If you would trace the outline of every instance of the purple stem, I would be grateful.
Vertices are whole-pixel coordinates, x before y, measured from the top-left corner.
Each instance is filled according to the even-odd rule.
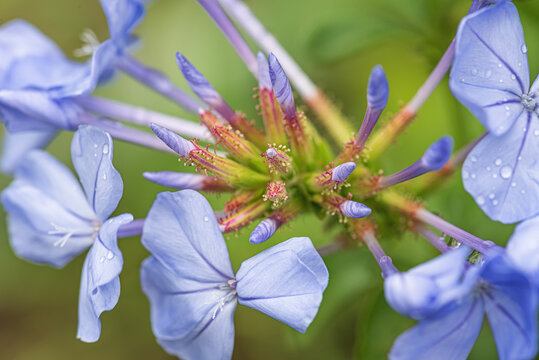
[[[383,110],[384,109],[377,110],[367,107],[364,119],[354,141],[355,148],[363,149],[366,142],[378,120]]]
[[[187,111],[197,115],[200,108],[206,109],[205,105],[172,83],[169,78],[162,73],[154,69],[147,67],[134,58],[125,54],[117,64],[118,68],[132,77],[136,79],[159,93],[175,102]]]
[[[257,59],[241,35],[227,16],[219,4],[216,0],[197,0],[218,26],[235,49],[239,55],[246,64],[250,72],[254,74],[256,78],[258,75],[258,70]]]
[[[461,229],[424,209],[419,209],[415,215],[416,218],[425,223],[432,226],[445,234],[449,235],[457,241],[466,245],[482,253],[486,253],[490,249],[497,246],[493,242],[484,240]]]
[[[390,257],[386,255],[373,233],[368,231],[363,234],[362,239],[366,244],[369,250],[377,262],[381,269],[383,277],[385,278],[390,275],[399,272],[396,268],[392,263],[392,261]]]
[[[453,40],[434,69],[426,80],[406,106],[409,111],[415,114],[423,104],[433,91],[445,75],[451,66],[455,55],[455,38]]]
[[[181,135],[200,139],[209,142],[213,142],[213,139],[205,127],[188,120],[183,119],[153,111],[140,107],[135,106],[112,100],[94,96],[77,98],[77,103],[82,106],[88,111],[114,119],[120,119],[137,125],[148,126],[152,123],[157,124],[179,133]]]
[[[118,238],[122,238],[141,235],[145,219],[135,219],[130,223],[123,225],[118,229],[117,236]]]
[[[426,227],[422,225],[420,225],[416,227],[416,228],[419,233],[431,243],[439,252],[444,253],[450,251],[451,249],[443,239],[443,238],[439,236],[431,230]]]
[[[104,131],[108,132],[113,138],[146,147],[151,148],[169,153],[177,154],[173,151],[154,135],[138,130],[127,127],[117,123],[97,118],[89,114],[86,113],[81,116],[83,123],[89,124],[97,127]]]
[[[396,173],[387,176],[382,178],[379,184],[379,188],[386,188],[406,181],[419,176],[429,171],[422,165],[421,159],[413,164],[406,168]]]

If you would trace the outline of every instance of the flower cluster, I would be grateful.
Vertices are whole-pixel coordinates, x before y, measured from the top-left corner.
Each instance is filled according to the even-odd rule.
[[[5,56],[0,62],[0,117],[7,128],[0,168],[15,177],[0,197],[7,216],[11,246],[17,255],[32,262],[62,267],[89,247],[83,267],[80,290],[78,338],[88,343],[100,339],[100,314],[116,307],[120,294],[119,276],[124,263],[117,239],[141,235],[141,243],[150,253],[140,269],[141,286],[150,303],[152,330],[159,344],[169,353],[185,359],[231,359],[234,345],[233,316],[237,303],[256,309],[304,333],[315,318],[330,276],[321,256],[361,244],[371,252],[382,271],[386,301],[398,312],[420,322],[397,338],[389,354],[390,359],[465,359],[471,351],[486,313],[501,359],[531,359],[537,355],[537,319],[539,280],[539,79],[530,86],[526,45],[515,5],[508,1],[474,0],[453,41],[428,79],[411,101],[387,123],[374,130],[389,100],[389,82],[381,65],[373,67],[367,85],[367,107],[360,128],[354,133],[339,110],[330,102],[240,0],[197,0],[227,37],[259,84],[255,91],[263,129],[231,106],[182,53],[175,53],[176,63],[196,98],[176,86],[163,74],[137,61],[128,51],[137,38],[132,33],[145,14],[144,0],[100,0],[109,25],[110,38],[100,44],[90,31],[83,34],[84,45],[77,53],[92,56],[85,64],[67,59],[56,45],[30,24],[18,19],[0,27],[0,48]],[[449,86],[455,96],[482,122],[488,133],[452,156],[453,139],[447,135],[433,142],[418,159],[394,174],[384,174],[375,161],[416,116],[421,106],[451,67]],[[482,239],[440,218],[398,185],[428,173],[422,190],[432,187],[462,166],[463,185],[490,219],[518,225],[506,248]],[[144,219],[134,220],[130,213],[111,217],[123,195],[123,180],[112,164],[113,138],[173,154],[197,173],[167,171],[143,173],[146,180],[181,191],[159,193]],[[263,243],[295,218],[311,212],[341,233],[331,246],[317,249],[308,237],[291,238],[243,261],[238,271],[233,271],[223,233],[236,232],[258,221],[245,246]],[[406,219],[406,230],[418,233],[443,254],[404,273],[399,271],[378,241],[377,224],[384,224],[396,214]],[[111,79],[116,72],[132,77],[199,118],[201,125],[91,94],[97,86]],[[78,177],[42,149],[61,130],[74,131],[70,154]],[[222,210],[215,211],[198,191],[230,194]],[[230,18],[263,50],[255,55]],[[297,109],[293,86],[310,112]],[[155,135],[123,124],[119,122],[148,126]]]

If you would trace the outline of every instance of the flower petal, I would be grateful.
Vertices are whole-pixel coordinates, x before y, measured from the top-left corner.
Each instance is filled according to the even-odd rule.
[[[46,130],[42,131],[30,131],[15,133],[4,132],[2,152],[0,156],[0,168],[3,173],[12,173],[22,160],[30,151],[43,148],[57,135],[57,131],[53,130]]]
[[[539,212],[539,120],[537,115],[528,112],[524,112],[509,132],[499,137],[490,134],[480,141],[471,152],[464,163],[462,174],[464,187],[474,198],[477,203],[490,218],[505,223],[513,223],[531,217]]]
[[[538,215],[517,225],[508,243],[506,248],[508,256],[512,258],[515,265],[522,271],[528,274],[532,281],[539,286],[539,243],[538,239],[539,235],[539,217]]]
[[[175,340],[157,339],[160,345],[169,353],[187,360],[227,360],[231,359],[234,345],[234,328],[233,317],[236,306],[236,301],[225,304],[222,310],[213,318],[213,313],[207,314],[205,319],[199,325],[199,326],[186,337]]]
[[[112,139],[109,134],[93,126],[81,126],[78,131],[74,134],[71,146],[72,161],[85,191],[88,202],[92,207],[100,220],[103,221],[109,217],[116,208],[122,196],[123,188],[123,183],[120,175],[113,166],[112,162],[113,152],[113,144]]]
[[[145,14],[144,0],[100,0],[104,12],[107,18],[110,36],[118,45],[125,46],[132,34],[130,34],[141,21]]]
[[[496,5],[474,13],[466,17],[460,24],[456,38],[456,53],[450,76],[450,87],[453,93],[479,120],[493,135],[501,135],[510,129],[518,117],[523,107],[520,102],[520,95],[528,93],[529,84],[529,71],[523,32],[515,5],[508,1],[503,1]]]
[[[537,298],[535,290],[527,277],[513,266],[508,258],[503,254],[488,261],[485,266],[483,278],[489,285],[483,296],[487,317],[495,339],[499,357],[503,360],[516,359],[529,359],[534,358],[537,352]]]
[[[243,262],[237,274],[237,291],[240,304],[248,306],[258,310],[283,322],[301,332],[305,332],[317,313],[322,297],[322,293],[327,283],[327,278],[321,274],[326,265],[320,265],[321,259],[317,252],[315,256],[303,247],[306,238],[293,238],[279,245],[279,249],[272,249],[265,255],[266,251]],[[310,264],[315,264],[314,271],[309,268]],[[303,258],[298,255],[303,251]],[[302,262],[302,258],[307,260],[307,263]],[[319,261],[315,259],[318,255]]]
[[[196,281],[214,283],[223,283],[234,278],[234,273],[228,255],[228,251],[213,211],[205,198],[194,190],[183,190],[174,193],[166,192],[158,194],[146,218],[141,241],[146,248],[164,265],[180,276]]]
[[[141,285],[144,292],[150,301],[152,330],[157,338],[162,339],[173,340],[187,336],[210,312],[218,306],[218,300],[224,293],[220,288],[220,284],[205,283],[194,281],[173,272],[154,257],[149,257],[143,263],[141,269]]]
[[[95,342],[100,338],[101,324],[99,318],[102,312],[112,310],[117,303],[120,295],[120,284],[119,275],[123,266],[123,258],[117,244],[117,232],[119,227],[132,221],[134,217],[130,214],[124,214],[108,220],[102,225],[97,238],[87,256],[83,266],[79,298],[79,320],[77,337],[85,342]]]
[[[443,311],[441,316],[433,316],[420,321],[417,325],[400,335],[395,342],[389,354],[389,360],[429,360],[433,359],[456,360],[463,360],[467,358],[478,336],[483,320],[484,305],[481,299],[469,297],[467,301],[450,311]]]

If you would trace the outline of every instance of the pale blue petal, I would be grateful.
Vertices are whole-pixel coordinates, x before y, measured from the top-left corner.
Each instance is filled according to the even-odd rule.
[[[512,258],[514,263],[521,271],[525,272],[536,285],[539,286],[539,217],[538,215],[517,225],[507,245],[507,255]]]
[[[488,261],[485,266],[483,278],[488,283],[488,287],[483,293],[487,317],[495,339],[500,360],[521,359],[533,359],[537,352],[537,296],[531,283],[527,277],[513,266],[508,258],[503,254]]]
[[[89,252],[83,265],[79,299],[79,320],[77,337],[85,342],[94,342],[98,340],[101,332],[101,324],[99,318],[102,312],[112,310],[117,303],[120,295],[120,284],[119,275],[123,266],[123,258],[117,243],[117,232],[119,227],[132,221],[134,217],[130,214],[124,214],[108,220],[102,225],[97,238]]]
[[[157,338],[172,340],[187,336],[199,323],[205,319],[207,314],[217,309],[219,299],[226,296],[226,292],[221,289],[222,283],[204,283],[191,280],[184,276],[176,274],[162,264],[154,257],[150,257],[143,262],[141,269],[141,285],[144,292],[150,301],[152,330]]]
[[[539,101],[539,75],[538,75],[532,85],[530,90],[530,94],[535,95],[535,99],[538,99]],[[537,106],[536,107],[536,114],[539,110],[539,105]]]
[[[389,354],[389,360],[430,360],[434,359],[455,360],[463,360],[467,358],[476,340],[482,325],[484,314],[484,305],[481,299],[470,297],[459,306],[448,312],[442,312],[441,316],[430,317],[421,321],[415,326],[398,337]]]
[[[143,18],[145,14],[144,0],[100,0],[104,12],[107,18],[110,36],[119,46],[125,46],[130,38],[130,34]]]
[[[478,271],[468,271],[465,276],[466,260],[469,254],[469,249],[463,246],[416,267],[404,273],[395,273],[386,278],[384,282],[385,297],[390,306],[398,312],[406,316],[418,319],[426,318],[440,312],[443,307],[448,308],[447,304],[461,299],[470,293],[478,278]]]
[[[57,131],[53,130],[46,130],[42,131],[31,131],[15,133],[4,132],[2,151],[0,158],[0,168],[2,172],[10,174],[14,171],[17,166],[21,163],[23,159],[30,151],[43,148],[57,135]]]
[[[539,212],[539,120],[535,114],[524,112],[509,132],[499,137],[490,134],[480,141],[471,152],[464,163],[462,173],[464,187],[474,198],[477,203],[490,218],[505,223],[513,223],[533,216]]]
[[[273,246],[270,248],[243,262],[240,270],[245,273],[251,270],[251,268],[260,262],[278,252],[285,250],[292,250],[303,264],[308,267],[310,271],[314,273],[319,283],[322,290],[326,288],[328,283],[329,275],[327,268],[320,255],[316,250],[311,241],[308,237],[295,237]],[[238,270],[238,276],[241,274]]]
[[[69,169],[55,158],[46,152],[41,150],[36,150],[27,155],[24,160],[16,170],[15,177],[17,181],[33,187],[57,202],[67,210],[88,221],[93,221],[97,220],[95,213],[89,205],[78,181]]]
[[[109,217],[116,208],[122,196],[123,190],[123,183],[120,175],[117,170],[113,167],[112,161],[113,153],[113,144],[111,136],[107,133],[95,127],[86,125],[80,127],[74,135],[71,146],[72,161],[85,191],[88,202],[92,207],[100,220],[103,221]]]
[[[450,76],[450,87],[453,93],[481,122],[489,131],[495,135],[503,134],[511,128],[523,108],[520,102],[520,95],[527,93],[529,86],[529,73],[523,33],[517,11],[513,3],[504,1],[494,6],[486,8],[466,17],[460,24],[456,38],[456,53]]]
[[[321,303],[323,290],[327,283],[327,279],[319,279],[306,263],[303,263],[297,254],[297,249],[302,247],[298,242],[303,242],[305,238],[290,239],[277,251],[273,250],[266,254],[262,253],[243,262],[237,274],[237,291],[240,304],[248,306],[258,310],[283,322],[301,332],[305,332],[307,328],[313,320]],[[314,255],[308,254],[305,258],[309,260],[314,259]]]
[[[97,231],[92,223],[65,208],[62,204],[33,187],[16,181],[2,192],[2,204],[8,215],[7,220],[10,243],[15,253],[23,258],[36,263],[48,264],[57,267],[62,267],[74,257],[90,246],[93,242],[94,238],[93,234]],[[82,234],[70,236],[64,244],[62,239],[68,231],[56,233],[59,228],[77,230]]]
[[[209,283],[222,283],[235,278],[229,258],[227,248],[211,206],[203,196],[192,190],[183,190],[173,193],[165,192],[158,194],[146,218],[141,241],[146,248],[162,263],[178,275],[190,280]]]
[[[160,345],[169,353],[185,360],[227,360],[231,359],[234,345],[234,327],[233,318],[236,302],[228,302],[221,311],[212,319],[213,313],[207,314],[205,319],[186,337],[174,340],[161,339],[157,339]]]

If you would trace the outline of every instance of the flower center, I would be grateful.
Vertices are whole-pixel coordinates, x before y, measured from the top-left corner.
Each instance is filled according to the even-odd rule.
[[[527,111],[531,112],[535,111],[535,110],[537,106],[538,105],[537,100],[535,97],[536,93],[531,93],[529,94],[525,94],[521,95],[521,102],[524,107]]]
[[[212,320],[216,318],[217,314],[221,312],[227,303],[235,300],[237,295],[236,286],[236,280],[232,279],[227,282],[220,285],[218,289],[225,293],[216,300],[216,306],[212,315]]]
[[[54,230],[47,231],[49,235],[55,235],[62,236],[52,245],[56,246],[63,247],[72,236],[77,237],[92,237],[94,240],[98,235],[101,224],[100,222],[92,222],[89,227],[76,229],[68,228],[63,227],[51,222],[51,224],[54,228]]]

